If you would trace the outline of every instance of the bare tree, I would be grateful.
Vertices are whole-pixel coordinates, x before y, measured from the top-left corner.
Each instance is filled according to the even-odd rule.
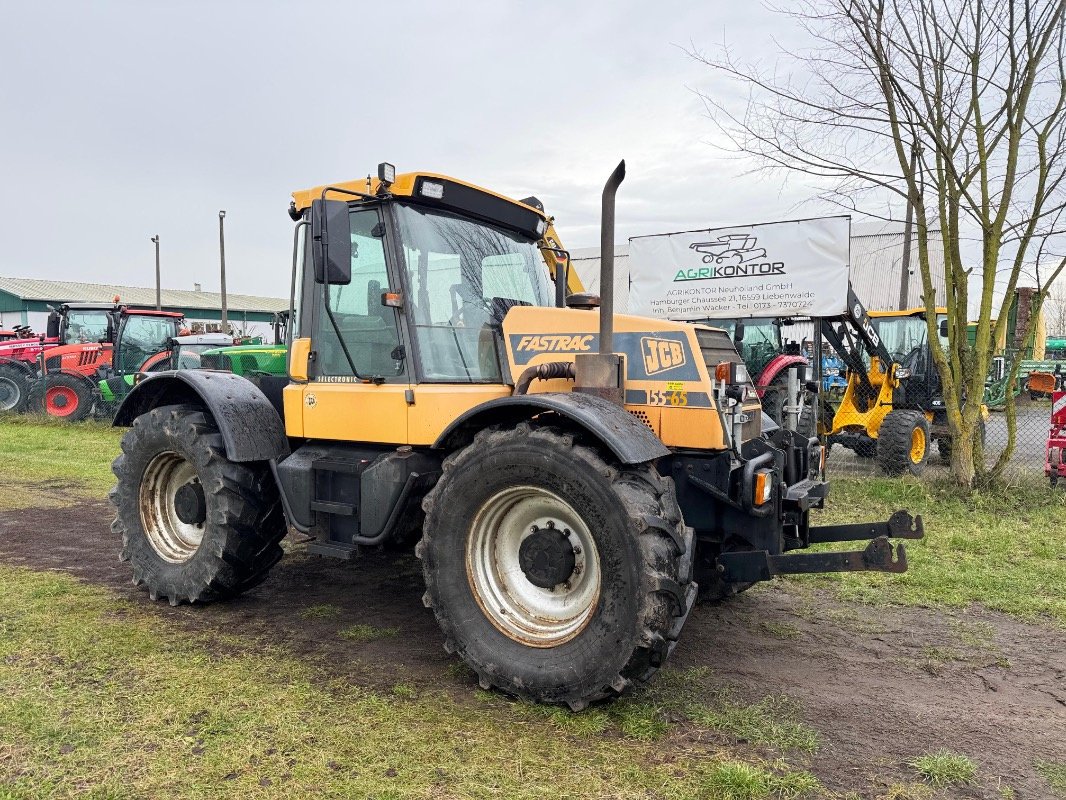
[[[736,58],[727,46],[716,56],[693,51],[692,56],[748,88],[737,105],[705,96],[708,110],[733,151],[757,158],[762,168],[802,174],[816,180],[821,198],[858,212],[861,204],[913,208],[916,225],[916,247],[932,353],[943,383],[948,426],[953,440],[951,464],[956,481],[965,485],[1000,475],[1014,447],[1014,398],[1007,407],[1008,445],[988,471],[978,436],[980,404],[986,375],[1023,269],[1063,231],[1066,202],[1066,73],[1064,69],[1064,0],[804,0],[779,11],[806,29],[815,46],[782,55],[791,63],[771,69]],[[943,247],[950,344],[941,348],[936,332],[936,302],[930,268],[930,247]],[[1066,260],[1040,279],[1036,310]],[[966,328],[972,312],[976,317],[976,342],[968,345]],[[938,243],[928,233],[939,228],[944,235]]]
[[[1060,280],[1051,286],[1044,305],[1045,319],[1049,335],[1061,337],[1066,336],[1066,283]]]

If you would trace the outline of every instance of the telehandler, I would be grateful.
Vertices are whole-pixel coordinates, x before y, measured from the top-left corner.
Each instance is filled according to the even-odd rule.
[[[719,598],[777,574],[856,570],[904,571],[906,556],[888,537],[921,538],[921,519],[899,510],[888,521],[812,527],[809,512],[825,499],[823,449],[818,442],[766,422],[737,351],[725,331],[613,313],[613,292],[599,300],[581,291],[549,218],[535,197],[517,201],[450,177],[424,172],[401,174],[383,163],[376,178],[297,191],[290,209],[295,227],[288,371],[280,412],[252,382],[226,371],[188,370],[149,376],[135,387],[119,409],[115,425],[130,426],[115,461],[114,526],[136,582],[173,605],[230,598],[261,583],[278,560],[288,525],[313,536],[309,552],[351,559],[357,548],[416,538],[426,586],[424,600],[443,630],[444,648],[466,660],[484,687],[577,710],[648,681],[672,652],[700,590]],[[603,189],[602,286],[613,286],[614,194],[625,173],[623,161]],[[867,540],[856,552],[793,553],[812,543]]]

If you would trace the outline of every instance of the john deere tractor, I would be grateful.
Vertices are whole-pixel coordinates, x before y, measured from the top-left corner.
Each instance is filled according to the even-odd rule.
[[[250,380],[226,371],[190,370],[151,375],[136,385],[119,410],[115,424],[130,426],[115,464],[115,530],[136,582],[174,605],[228,599],[260,584],[281,556],[287,525],[311,535],[310,552],[348,560],[362,547],[416,540],[426,586],[424,601],[441,626],[445,648],[469,664],[485,687],[577,709],[649,681],[673,650],[700,590],[717,599],[777,574],[853,570],[903,571],[906,554],[887,537],[920,538],[922,523],[902,510],[885,522],[812,526],[811,511],[822,506],[827,491],[820,442],[768,423],[730,337],[719,329],[613,314],[611,291],[601,301],[582,291],[549,218],[535,197],[517,201],[442,174],[402,173],[382,164],[376,178],[295,192],[294,302],[287,377],[280,410]],[[625,173],[621,163],[604,189],[602,286],[613,286],[614,194]],[[856,551],[797,553],[812,543],[866,540]]]

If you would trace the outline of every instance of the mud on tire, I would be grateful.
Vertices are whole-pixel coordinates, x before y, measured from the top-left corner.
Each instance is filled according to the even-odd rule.
[[[279,543],[287,531],[277,489],[266,463],[233,463],[227,459],[221,434],[213,420],[199,406],[178,405],[160,407],[137,418],[122,440],[122,453],[111,466],[119,482],[109,495],[117,513],[111,529],[122,538],[121,560],[132,563],[134,584],[146,586],[152,599],[167,598],[171,604],[208,602],[233,597],[261,583],[283,554]]]
[[[539,702],[565,703],[575,710],[648,681],[670,656],[694,601],[697,587],[692,579],[694,531],[683,524],[672,481],[648,465],[625,466],[567,431],[524,423],[515,428],[489,428],[478,433],[472,444],[446,459],[441,479],[425,499],[426,523],[416,553],[422,561],[427,590],[423,602],[433,610],[444,634],[446,651],[459,654],[478,674],[481,685]],[[509,580],[493,567],[511,556],[501,544],[510,529],[516,532],[505,541],[523,550],[534,535],[543,535],[546,548],[562,525],[575,529],[570,542],[586,542],[586,576],[598,569],[597,593],[564,636],[537,630],[535,615],[529,617],[532,634],[520,635],[526,607],[510,606],[512,617],[485,605],[487,597],[528,597],[529,608],[550,608],[554,591],[581,592],[583,576],[574,570],[566,582],[542,589],[525,567]],[[563,521],[554,525],[545,514],[532,527],[522,514],[534,508],[556,508]],[[544,506],[511,504],[510,516],[497,513],[503,499],[523,492]],[[485,531],[498,531],[491,559],[478,559]],[[484,585],[513,587],[514,594],[491,594]]]

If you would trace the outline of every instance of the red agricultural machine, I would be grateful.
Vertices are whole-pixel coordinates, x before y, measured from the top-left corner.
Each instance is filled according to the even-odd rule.
[[[72,421],[81,420],[90,414],[98,393],[99,373],[120,374],[149,371],[155,363],[166,366],[170,339],[179,335],[183,322],[183,314],[172,312],[129,308],[118,304],[86,307],[70,304],[55,312],[64,344],[39,351],[36,376],[30,387],[26,404],[29,410]]]
[[[1051,423],[1046,448],[1045,474],[1049,477],[1051,486],[1056,486],[1061,478],[1066,478],[1066,391],[1063,387],[1063,382],[1061,378],[1057,383],[1057,387],[1052,392],[1052,408]]]

